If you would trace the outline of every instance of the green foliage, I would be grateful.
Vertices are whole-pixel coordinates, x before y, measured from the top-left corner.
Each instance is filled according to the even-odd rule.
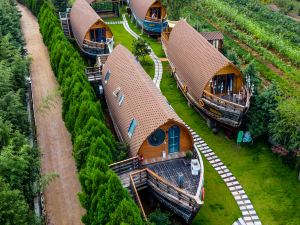
[[[299,115],[300,108],[300,104],[294,99],[290,99],[280,103],[276,109],[277,110],[273,110],[271,123],[269,124],[270,132],[272,139],[276,142],[281,144],[289,150],[296,150],[300,149],[300,113]]]
[[[170,216],[169,214],[161,212],[161,211],[158,207],[154,212],[149,215],[149,222],[153,223],[153,225],[171,225]]]
[[[255,91],[253,96],[251,100],[251,106],[249,111],[247,114],[247,119],[248,123],[247,124],[248,128],[253,136],[255,137],[262,136],[266,135],[265,136],[269,135],[269,124],[273,117],[273,113],[272,113],[277,107],[280,100],[281,93],[276,85],[270,85],[267,89],[261,92]]]
[[[3,180],[1,176],[0,177],[0,224],[7,225],[29,225],[34,224],[34,220],[31,215],[30,217],[29,215],[30,213],[29,208],[21,192],[17,190],[12,190],[7,183]]]
[[[92,225],[101,224],[120,224],[122,221],[130,224],[143,224],[139,211],[137,207],[130,198],[128,193],[122,186],[118,178],[113,172],[109,170],[108,165],[114,161],[123,159],[127,152],[127,148],[117,143],[110,131],[106,126],[100,103],[96,101],[95,94],[92,89],[86,78],[84,70],[86,66],[84,62],[78,53],[65,37],[62,31],[56,14],[55,9],[51,3],[45,2],[40,9],[38,18],[43,39],[49,50],[51,64],[54,71],[60,84],[60,90],[63,101],[63,115],[65,123],[72,136],[73,146],[73,153],[79,172],[79,177],[82,188],[79,198],[82,205],[86,209],[86,213],[82,219],[83,223]],[[115,213],[116,210],[120,210],[119,206],[123,206],[125,200],[126,206],[126,213],[123,218],[115,218],[120,212]]]
[[[150,54],[151,50],[149,48],[147,43],[144,39],[140,38],[137,38],[139,39],[133,41],[132,46],[132,52],[136,57],[138,59],[142,58],[144,60],[145,57]]]
[[[15,1],[5,0],[0,0],[0,224],[26,224],[30,225],[38,223],[33,215],[32,204],[35,193],[34,188],[34,183],[39,179],[39,153],[37,149],[29,146],[29,139],[25,136],[29,133],[28,124],[28,117],[25,102],[25,97],[27,86],[25,80],[29,73],[28,67],[30,61],[24,56],[23,41],[20,26],[20,16],[16,8]]]

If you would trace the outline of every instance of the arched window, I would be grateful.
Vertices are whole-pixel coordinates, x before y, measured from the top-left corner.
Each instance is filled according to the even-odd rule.
[[[159,128],[160,129],[155,130],[148,138],[148,143],[153,146],[157,146],[161,145],[164,141],[165,140],[165,136],[166,136],[164,131],[163,130]]]
[[[175,125],[171,126],[168,131],[169,139],[168,137],[169,154],[172,153],[179,152],[180,148],[180,130],[179,126]]]

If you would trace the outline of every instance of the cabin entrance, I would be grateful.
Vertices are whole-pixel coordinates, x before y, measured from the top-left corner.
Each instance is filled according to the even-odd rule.
[[[152,19],[160,19],[161,17],[161,9],[159,8],[150,8],[150,15]]]
[[[98,29],[94,29],[90,30],[90,35],[91,41],[100,43],[102,42],[106,42],[106,28],[96,28]]]
[[[211,89],[211,93],[218,95],[224,95],[233,93],[233,92],[235,88],[235,84],[234,75],[232,74],[228,74],[226,75],[219,75],[215,76],[211,82],[213,83],[211,84],[210,85]]]
[[[170,154],[174,153],[179,152],[180,148],[180,130],[179,126],[175,125],[174,125],[168,129],[168,150],[169,154]]]

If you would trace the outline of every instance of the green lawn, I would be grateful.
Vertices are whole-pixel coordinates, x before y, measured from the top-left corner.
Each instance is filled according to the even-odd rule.
[[[161,86],[161,90],[168,100],[179,116],[197,132],[215,152],[236,177],[243,187],[253,204],[255,209],[263,224],[277,225],[296,225],[300,224],[300,182],[297,181],[297,175],[295,171],[291,170],[285,165],[281,161],[278,157],[271,153],[269,146],[262,141],[257,141],[254,145],[237,147],[234,141],[228,139],[221,133],[217,135],[213,134],[199,114],[195,112],[192,108],[188,107],[186,100],[176,86],[176,82],[171,75],[169,66],[167,62],[163,62],[164,71]],[[241,214],[234,200],[225,184],[220,177],[204,158],[205,174],[205,183],[206,193],[205,204],[193,222],[193,224],[214,224],[219,225],[228,224],[232,224]],[[110,25],[114,34],[116,43],[121,43],[131,50],[131,45],[133,38],[125,30],[122,25]],[[161,45],[156,40],[148,41],[147,35],[145,38],[158,56],[163,58]],[[144,67],[150,75],[154,73],[153,63],[151,60],[152,66],[148,65]],[[130,26],[136,33],[140,34],[135,27]]]
[[[126,31],[122,24],[115,24],[113,25],[109,25],[112,31],[114,36],[115,46],[119,44],[121,44],[131,51],[132,51],[132,43],[135,39]],[[146,56],[144,60],[141,60],[141,63],[146,72],[149,74],[151,78],[153,78],[155,73],[154,63],[150,56]]]

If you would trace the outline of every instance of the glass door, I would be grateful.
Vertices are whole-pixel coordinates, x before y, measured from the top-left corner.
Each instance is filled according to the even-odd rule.
[[[168,145],[169,149],[168,150],[169,154],[170,154],[174,153],[179,152],[180,148],[180,129],[177,125],[173,125],[175,126],[170,127],[168,131],[168,137],[169,135],[168,141]]]

